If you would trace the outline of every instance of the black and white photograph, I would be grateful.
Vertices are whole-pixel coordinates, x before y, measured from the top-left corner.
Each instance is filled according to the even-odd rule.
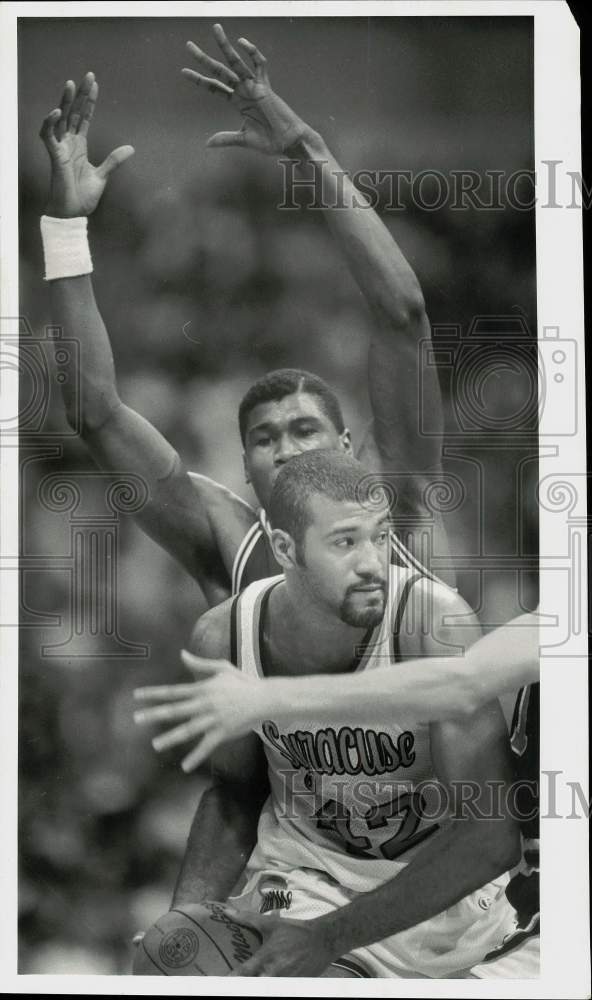
[[[213,3],[169,4],[6,4],[3,19],[5,138],[2,179],[2,658],[3,800],[6,804],[4,967],[14,992],[170,994],[582,997],[588,993],[587,542],[582,215],[591,199],[580,169],[578,27],[567,3]],[[404,981],[346,986],[336,979]]]

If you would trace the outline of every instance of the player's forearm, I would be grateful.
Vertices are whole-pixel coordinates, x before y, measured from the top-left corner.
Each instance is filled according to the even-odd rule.
[[[519,835],[513,821],[468,819],[452,821],[448,827],[431,838],[423,849],[397,876],[370,892],[362,894],[353,902],[317,920],[318,930],[330,944],[331,952],[336,956],[401,932],[435,916],[513,867],[519,860]]]
[[[408,718],[423,722],[469,714],[475,709],[475,701],[482,696],[472,669],[461,658],[437,658],[428,660],[408,661],[395,670],[391,664],[363,674],[338,677],[327,675],[305,678],[272,678],[261,682],[262,691],[261,713],[279,723],[287,723],[294,713],[305,712],[311,720],[327,723],[342,721],[344,714],[354,713],[361,724],[375,720],[377,714],[389,703]],[[490,693],[482,702],[492,700]]]
[[[322,174],[322,203],[328,207],[325,214],[328,224],[343,252],[353,275],[378,320],[385,330],[413,324],[420,336],[421,320],[425,313],[423,295],[416,275],[389,231],[367,199],[355,186],[342,169],[320,135],[309,129],[296,144],[287,151],[289,156],[303,164],[303,174],[307,179],[311,179],[313,168]]]
[[[204,793],[192,824],[184,857],[173,895],[171,906],[186,902],[199,902],[205,900],[225,900],[236,884],[256,843],[257,826],[261,803],[250,798],[240,789],[221,783],[214,786]]]
[[[63,397],[68,418],[75,426],[81,420],[83,432],[97,430],[119,404],[116,388],[114,364],[109,338],[95,300],[91,278],[89,274],[76,277],[60,278],[49,282],[52,320],[54,324],[62,328],[65,336],[76,341],[78,345],[78,356],[71,354],[66,379],[62,384]],[[76,409],[80,404],[80,414]]]
[[[274,678],[262,681],[262,711],[279,723],[287,723],[294,712],[304,713],[313,721],[338,722],[354,710],[361,722],[369,722],[390,702],[401,714],[418,721],[427,722],[472,715],[477,709],[499,696],[516,690],[523,685],[537,682],[539,678],[539,635],[536,615],[525,615],[482,638],[461,657],[432,657],[402,663],[395,670],[390,664],[365,673],[336,677],[327,675],[305,678]]]
[[[78,343],[78,357],[73,353],[69,356],[67,378],[61,385],[67,416],[72,425],[80,430],[93,457],[102,468],[142,475],[151,487],[173,475],[181,463],[175,451],[142,416],[123,404],[117,393],[113,356],[107,331],[96,303],[90,275],[49,281],[53,322],[61,327],[65,335]]]
[[[340,723],[344,716],[353,712],[361,724],[370,722],[389,704],[407,718],[424,722],[472,714],[479,704],[484,704],[495,696],[492,682],[481,686],[473,665],[464,658],[439,658],[405,662],[396,670],[390,665],[357,675],[335,677],[328,675],[305,678],[273,678],[262,681],[263,695],[261,702],[261,713],[279,723],[288,723],[294,713],[305,713],[311,720],[326,723]]]

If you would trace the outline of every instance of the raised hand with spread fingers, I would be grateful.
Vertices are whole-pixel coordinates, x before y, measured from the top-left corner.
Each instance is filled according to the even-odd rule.
[[[93,73],[88,71],[77,89],[72,80],[66,82],[59,107],[52,110],[43,121],[40,134],[50,157],[51,165],[50,195],[46,214],[61,218],[71,218],[90,215],[97,207],[110,174],[135,152],[131,145],[123,145],[113,150],[99,166],[93,166],[88,159],[87,136],[98,98],[98,84]]]
[[[182,70],[183,75],[196,85],[222,97],[233,104],[244,118],[240,131],[219,131],[209,139],[208,146],[215,147],[243,146],[271,156],[281,154],[306,134],[313,131],[273,90],[268,77],[266,59],[256,46],[245,38],[238,39],[237,44],[242,54],[230,43],[221,25],[215,24],[214,35],[226,63],[211,57],[191,41],[186,45],[199,66],[199,71],[187,67]]]

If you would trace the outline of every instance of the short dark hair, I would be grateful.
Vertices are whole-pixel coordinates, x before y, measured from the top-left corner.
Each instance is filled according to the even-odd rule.
[[[361,463],[347,453],[328,449],[305,451],[291,458],[281,469],[274,483],[267,511],[271,527],[286,531],[295,541],[297,557],[301,563],[305,531],[312,520],[309,500],[315,494],[339,502],[356,502],[375,510],[379,502],[387,497],[377,480]]]
[[[257,380],[249,389],[241,401],[238,414],[240,434],[243,445],[245,444],[247,423],[251,411],[259,404],[272,401],[278,401],[296,392],[305,392],[317,397],[325,414],[331,421],[339,434],[344,431],[345,426],[340,404],[334,392],[322,378],[304,370],[296,369],[280,369],[269,373]]]

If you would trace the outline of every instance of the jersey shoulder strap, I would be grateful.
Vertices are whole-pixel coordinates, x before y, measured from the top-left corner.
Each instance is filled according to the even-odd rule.
[[[396,562],[391,565],[390,576],[390,585],[391,591],[389,631],[392,644],[392,657],[394,662],[400,662],[403,658],[400,647],[400,638],[404,614],[414,585],[420,580],[424,578],[424,574],[411,565],[406,565]]]
[[[233,562],[231,583],[233,596],[238,594],[241,590],[243,585],[243,577],[250,557],[257,544],[262,538],[264,533],[260,523],[257,520],[247,531],[240,544]]]
[[[232,594],[238,593],[250,583],[276,575],[279,571],[279,567],[274,557],[270,541],[271,528],[264,510],[258,509],[258,521],[253,524],[244,537],[237,552],[233,563],[232,580]]]
[[[231,611],[231,648],[235,653],[235,665],[242,671],[253,676],[264,677],[260,654],[260,626],[263,610],[267,603],[271,590],[283,580],[283,574],[273,577],[269,577],[253,582],[235,597]]]
[[[414,569],[420,574],[429,580],[447,587],[457,592],[457,588],[451,588],[424,564],[414,556],[412,552],[405,546],[397,534],[395,530],[391,529],[390,535],[391,547],[391,563],[395,565],[400,565],[410,569]]]

